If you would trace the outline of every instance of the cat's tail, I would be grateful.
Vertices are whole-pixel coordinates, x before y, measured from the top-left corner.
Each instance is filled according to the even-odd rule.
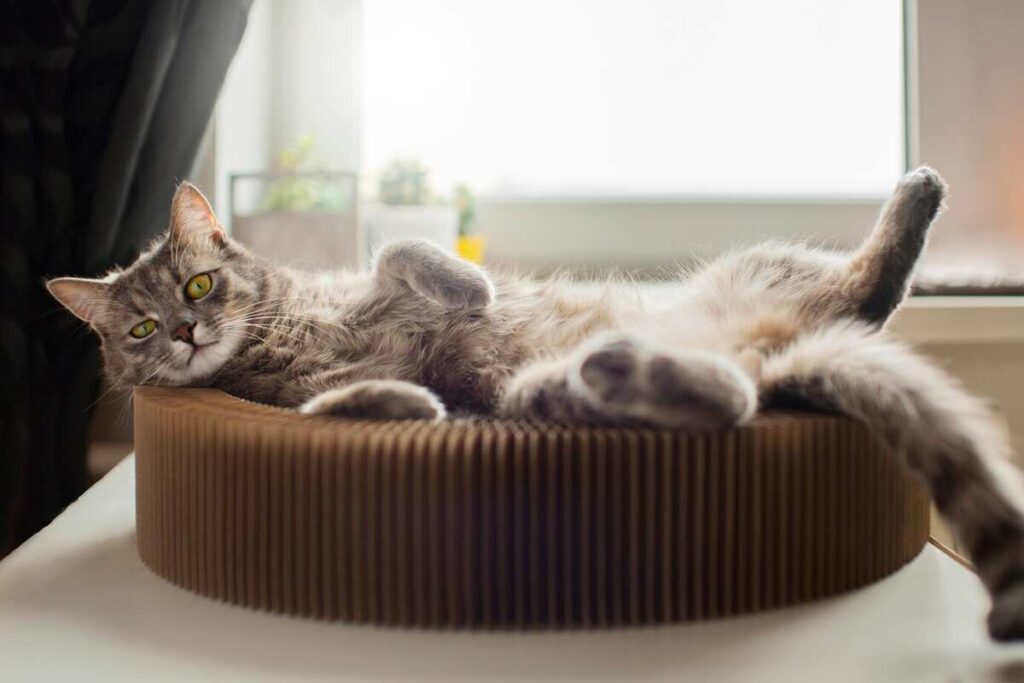
[[[853,304],[852,316],[876,326],[882,326],[907,295],[915,266],[925,246],[929,228],[942,207],[947,187],[937,172],[927,167],[920,167],[904,176],[899,182],[892,196],[884,206],[873,230],[848,263],[842,282],[843,298]]]
[[[765,407],[801,405],[842,413],[862,421],[900,457],[904,465],[924,481],[937,506],[968,553],[994,602],[988,620],[990,634],[997,640],[1024,640],[1024,481],[1021,473],[1007,461],[1011,451],[1006,435],[981,402],[968,394],[951,378],[897,342],[891,340],[864,323],[852,322],[808,335],[779,354],[766,359],[762,367],[761,400]]]

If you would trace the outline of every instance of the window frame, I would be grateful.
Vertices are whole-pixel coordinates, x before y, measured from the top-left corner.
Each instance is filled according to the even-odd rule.
[[[767,241],[804,242],[820,248],[850,250],[860,243],[873,225],[887,196],[694,196],[569,196],[483,195],[477,200],[477,220],[486,229],[489,260],[542,273],[563,269],[599,272],[625,268],[642,276],[660,277],[675,264],[685,265],[745,245]],[[917,116],[916,63],[916,0],[901,0],[900,25],[902,40],[901,66],[903,143],[902,148],[902,171],[907,171],[918,154],[919,144],[913,117]]]
[[[674,263],[765,240],[804,241],[819,246],[845,250],[857,244],[871,227],[885,196],[797,197],[716,196],[567,196],[545,197],[484,195],[477,198],[477,216],[488,241],[487,258],[492,263],[505,263],[541,273],[560,267],[597,271],[622,268],[657,274]],[[250,105],[251,93],[240,91],[218,105],[216,142],[207,146],[207,174],[216,175],[218,209],[223,210],[225,173],[257,169],[263,156],[268,167],[272,161],[271,150],[289,137],[290,131],[281,129],[280,116],[264,116],[257,134],[260,144],[253,147],[251,130],[244,140],[231,135],[233,118]],[[289,6],[275,3],[256,10],[243,48],[253,54],[233,66],[241,75],[232,81],[266,81],[262,106],[276,113],[275,96],[282,76],[271,60],[271,46],[282,42],[280,14]],[[359,116],[358,87],[352,87],[352,95],[332,127],[336,134],[353,140],[339,164],[359,168]],[[908,0],[902,2],[904,121],[904,165],[915,139],[909,135],[912,100],[906,64],[913,58],[908,40]],[[358,83],[360,35],[349,26],[350,48],[335,69],[349,75],[341,81]],[[359,23],[360,0],[343,0],[350,21]]]

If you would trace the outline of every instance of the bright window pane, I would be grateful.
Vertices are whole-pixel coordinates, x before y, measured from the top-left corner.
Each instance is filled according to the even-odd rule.
[[[372,173],[396,156],[417,157],[429,166],[440,189],[465,180],[480,192],[507,195],[873,195],[887,192],[902,168],[903,148],[901,2],[893,0],[364,0],[362,23],[362,170]]]

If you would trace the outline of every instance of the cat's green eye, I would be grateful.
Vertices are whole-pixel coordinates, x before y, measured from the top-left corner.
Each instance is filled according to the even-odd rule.
[[[131,336],[140,339],[147,337],[155,331],[157,327],[157,322],[151,319],[147,319],[133,327],[130,331]]]
[[[188,281],[185,287],[185,295],[192,300],[199,300],[208,294],[212,287],[213,282],[210,274],[206,273],[202,273],[194,276]]]

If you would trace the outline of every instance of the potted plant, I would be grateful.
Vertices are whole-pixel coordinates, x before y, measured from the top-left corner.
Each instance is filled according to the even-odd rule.
[[[358,267],[362,251],[362,241],[357,215],[357,178],[353,173],[325,171],[316,159],[314,140],[307,136],[280,152],[276,166],[271,172],[236,174],[231,176],[231,235],[255,251],[282,264],[307,268]]]
[[[377,203],[368,204],[363,210],[364,223],[367,240],[372,248],[393,240],[407,238],[427,239],[446,249],[455,250],[459,225],[459,214],[454,206],[440,202],[429,186],[429,170],[416,159],[397,159],[387,166],[379,176],[377,187]]]
[[[485,245],[485,236],[476,233],[476,206],[475,197],[469,187],[464,183],[456,185],[453,196],[453,203],[458,213],[458,231],[457,252],[459,256],[471,262],[479,264],[483,262]]]

